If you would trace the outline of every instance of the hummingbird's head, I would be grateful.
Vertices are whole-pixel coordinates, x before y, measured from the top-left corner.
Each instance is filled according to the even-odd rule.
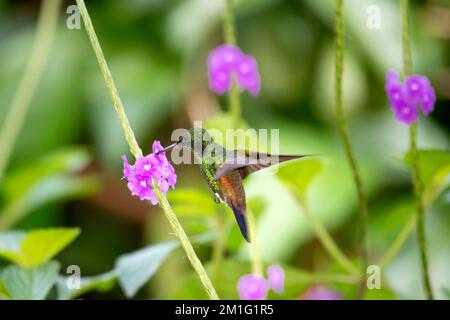
[[[195,127],[190,129],[184,134],[180,136],[178,141],[158,152],[158,153],[169,151],[176,147],[187,148],[195,153],[202,154],[203,151],[213,140],[211,136],[206,129],[199,127]]]

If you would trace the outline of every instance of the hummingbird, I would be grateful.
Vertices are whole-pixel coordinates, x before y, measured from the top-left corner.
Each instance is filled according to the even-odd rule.
[[[171,150],[177,147],[185,148],[193,152],[204,178],[212,192],[216,203],[224,203],[231,208],[233,212],[241,233],[246,241],[250,243],[246,219],[246,198],[243,184],[243,180],[250,174],[261,169],[283,162],[304,157],[307,155],[276,155],[246,150],[229,150],[216,143],[206,129],[199,127],[188,129],[187,133],[181,136],[178,141],[159,151],[157,154]]]

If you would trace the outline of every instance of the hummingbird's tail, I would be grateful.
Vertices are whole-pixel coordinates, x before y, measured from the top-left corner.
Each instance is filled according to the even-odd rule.
[[[247,228],[246,218],[245,214],[238,209],[236,207],[232,206],[232,209],[236,219],[238,225],[242,235],[245,239],[246,241],[250,243],[250,238],[249,240]]]

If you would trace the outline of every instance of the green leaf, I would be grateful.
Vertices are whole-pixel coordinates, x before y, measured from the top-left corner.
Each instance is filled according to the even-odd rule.
[[[426,199],[428,203],[433,201],[445,187],[449,182],[447,178],[450,173],[450,152],[442,150],[419,150],[418,152],[419,166],[421,177],[426,193]],[[407,165],[411,167],[412,160],[410,151],[405,154],[404,160]]]
[[[198,216],[206,217],[210,217],[214,216],[217,210],[216,205],[212,197],[212,193],[197,189],[178,188],[168,194],[168,199],[177,215],[181,217],[200,217]]]
[[[106,273],[95,276],[90,276],[81,278],[80,289],[70,289],[66,282],[70,277],[65,277],[59,276],[57,283],[57,296],[59,300],[73,299],[78,297],[90,291],[95,290],[101,292],[106,292],[112,289],[116,283],[117,277],[115,270],[114,269]]]
[[[149,246],[131,253],[123,255],[118,258],[115,269],[118,277],[119,282],[127,297],[132,297],[155,273],[171,252],[178,246],[178,242],[172,241]]]
[[[52,228],[50,229],[43,229],[27,232],[15,231],[0,235],[0,256],[1,256],[25,268],[33,268],[46,262],[68,245],[79,235],[80,230],[76,228]]]
[[[96,177],[92,175],[75,176],[74,173],[85,167],[90,162],[90,157],[86,150],[82,148],[65,148],[53,153],[39,161],[18,169],[12,173],[5,177],[4,183],[1,190],[5,200],[5,204],[0,213],[0,230],[4,230],[10,228],[27,215],[33,211],[44,205],[52,202],[83,197],[90,195],[96,192],[98,188],[98,182]]]
[[[321,275],[315,274],[298,269],[282,263],[282,267],[285,272],[285,288],[284,293],[280,294],[273,292],[269,293],[269,299],[294,299],[300,295],[309,285],[319,283],[327,284],[334,282],[339,282],[346,283],[351,282],[350,278],[344,275]],[[223,262],[221,276],[219,279],[220,283],[215,283],[216,288],[220,288],[219,295],[222,299],[238,299],[237,283],[242,276],[251,273],[251,263],[246,261],[234,260],[227,260]],[[180,280],[178,285],[168,298],[171,299],[206,299],[208,298],[196,274],[191,272]],[[211,272],[214,267],[211,262],[206,265],[207,272]]]
[[[50,290],[57,280],[60,267],[59,263],[55,261],[50,261],[48,263],[32,269],[24,269],[15,265],[10,265],[3,270],[1,277],[5,287],[10,295],[12,299],[20,299],[41,300],[45,299]]]
[[[323,167],[322,163],[318,160],[310,158],[306,158],[301,160],[291,161],[285,164],[281,165],[277,173],[277,177],[285,184],[288,189],[295,193],[299,195],[302,200],[306,199],[306,194],[309,186],[317,174],[321,171]]]

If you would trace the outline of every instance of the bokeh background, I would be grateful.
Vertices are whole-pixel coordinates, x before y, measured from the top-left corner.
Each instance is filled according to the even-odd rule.
[[[84,29],[67,30],[65,9],[73,2],[64,1],[56,37],[46,69],[30,108],[0,189],[0,217],[8,206],[11,193],[24,204],[6,229],[31,229],[53,226],[76,226],[81,228],[81,235],[57,257],[64,266],[79,264],[83,276],[102,274],[111,270],[119,256],[153,243],[175,238],[158,206],[150,207],[131,195],[122,179],[121,154],[130,155],[106,87]],[[250,128],[280,128],[280,151],[287,154],[304,153],[320,154],[325,166],[309,190],[309,205],[312,212],[323,221],[336,241],[348,255],[356,257],[355,224],[357,200],[349,169],[337,131],[334,105],[334,0],[248,0],[236,2],[236,26],[240,48],[257,59],[262,79],[262,89],[259,97],[242,94],[243,117]],[[90,1],[87,6],[135,134],[145,153],[150,152],[153,139],[169,144],[171,132],[177,128],[189,128],[194,120],[205,120],[210,127],[227,127],[227,99],[216,95],[208,89],[206,62],[207,53],[222,42],[222,1],[198,0],[162,0]],[[408,147],[408,128],[394,121],[384,91],[384,75],[391,68],[401,71],[400,13],[397,0],[346,0],[345,6],[346,41],[344,87],[344,102],[353,141],[370,201],[370,261],[377,261],[413,213],[413,202],[410,175],[401,158]],[[267,263],[281,263],[304,270],[326,272],[336,267],[315,237],[298,204],[273,175],[254,175],[246,180],[247,197],[259,203],[258,228],[261,255]],[[438,100],[433,115],[420,121],[419,144],[421,148],[449,149],[450,115],[450,3],[446,0],[411,1],[411,28],[414,72],[427,75],[436,90]],[[30,53],[40,1],[0,1],[0,125],[4,118]],[[432,281],[438,298],[446,298],[450,289],[450,194],[448,186],[428,209],[427,226]],[[136,294],[137,298],[204,298],[182,250],[178,249],[172,253],[149,283]],[[421,298],[422,294],[416,238],[414,232],[399,253],[383,271],[383,298]],[[175,199],[174,207],[189,235],[195,235],[214,230],[214,217],[198,207],[187,209]],[[176,166],[179,189],[201,194],[204,207],[216,210],[202,177],[196,165]],[[227,268],[222,272],[238,277],[240,264],[234,261],[248,261],[248,249],[233,226],[227,244]],[[377,4],[381,10],[381,30],[371,30],[366,27],[367,7]],[[81,297],[87,299],[126,298],[117,285],[103,292],[90,292]],[[211,241],[194,245],[204,263],[211,259]],[[350,288],[330,285],[345,294]],[[6,182],[15,178],[15,185]],[[298,287],[298,296],[305,289]]]

